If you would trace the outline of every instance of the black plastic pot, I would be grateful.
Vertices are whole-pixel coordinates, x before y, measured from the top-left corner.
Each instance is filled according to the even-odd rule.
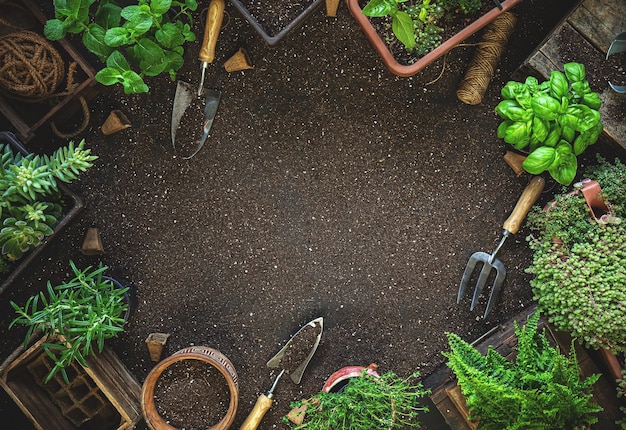
[[[231,0],[231,2],[235,7],[262,37],[269,46],[273,46],[285,38],[289,34],[301,26],[326,0],[310,0],[310,5],[306,7],[300,15],[283,27],[276,34],[270,34],[267,29],[264,28],[244,5],[240,0]]]
[[[63,183],[59,183],[58,186],[61,193],[65,199],[67,206],[65,215],[54,228],[53,234],[45,238],[39,246],[31,250],[20,259],[16,263],[13,270],[5,276],[1,277],[0,292],[0,296],[7,288],[25,269],[39,254],[48,244],[52,242],[59,233],[78,215],[85,205],[82,198]],[[6,131],[0,132],[0,143],[10,145],[14,151],[18,151],[24,155],[30,154],[28,150],[24,147],[13,133]]]

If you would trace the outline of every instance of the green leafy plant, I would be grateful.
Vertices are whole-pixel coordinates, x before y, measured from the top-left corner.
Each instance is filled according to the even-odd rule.
[[[78,175],[91,167],[97,156],[91,155],[89,149],[84,149],[85,143],[83,139],[77,146],[72,141],[66,146],[58,149],[51,156],[30,154],[26,156],[13,152],[9,145],[0,144],[0,213],[1,224],[0,235],[0,248],[6,263],[2,267],[6,273],[10,267],[10,262],[18,260],[27,252],[40,244],[45,237],[50,235],[62,214],[61,198],[58,186],[59,181],[68,183],[76,179]]]
[[[174,81],[177,72],[183,64],[184,43],[196,40],[196,36],[191,30],[192,17],[191,12],[197,9],[197,0],[139,0],[138,3],[122,7],[113,0],[55,0],[55,18],[47,21],[44,28],[44,35],[51,40],[60,40],[68,34],[82,34],[82,41],[85,47],[106,63],[106,67],[96,73],[96,80],[104,85],[122,84],[126,93],[140,93],[150,91],[143,79],[144,76],[156,76],[166,71]],[[92,3],[97,3],[97,7],[92,7]]]
[[[11,322],[9,329],[17,324],[28,327],[25,342],[25,347],[34,333],[40,330],[46,335],[47,341],[41,345],[46,354],[56,363],[44,381],[47,382],[60,370],[66,382],[69,382],[65,368],[75,360],[87,368],[85,357],[103,350],[105,340],[117,336],[123,329],[125,322],[124,315],[129,306],[125,297],[128,288],[117,288],[111,280],[102,276],[108,266],[100,266],[94,269],[90,266],[82,270],[78,269],[74,262],[69,262],[75,276],[70,280],[53,287],[50,281],[47,282],[47,290],[30,297],[22,308],[11,300],[11,304],[18,316]]]
[[[498,127],[497,136],[518,149],[529,153],[522,167],[529,173],[537,175],[547,171],[559,184],[570,185],[577,173],[577,156],[583,153],[588,146],[596,142],[603,129],[599,109],[601,102],[598,94],[591,91],[589,84],[585,79],[585,69],[583,64],[572,62],[564,65],[564,73],[560,71],[553,71],[549,80],[541,83],[534,77],[527,77],[524,83],[509,81],[501,91],[503,100],[496,106],[495,111],[503,120]]]
[[[370,17],[389,17],[391,21],[391,29],[398,40],[404,45],[408,52],[423,56],[441,44],[443,29],[443,20],[459,9],[463,14],[469,14],[478,11],[482,5],[482,0],[418,0],[414,1],[404,0],[370,0],[368,4],[363,8],[362,13]]]
[[[529,225],[538,231],[526,238],[533,252],[533,262],[526,272],[535,275],[530,283],[539,306],[556,328],[568,332],[591,348],[608,348],[615,352],[626,351],[626,223],[602,224],[594,221],[583,197],[576,193],[555,195],[554,203],[545,210],[532,210],[528,217]],[[602,188],[607,188],[607,197],[626,188],[626,166],[616,161],[612,166],[604,161],[588,171],[590,179],[596,179]],[[616,199],[621,203],[612,207],[618,221],[626,216],[623,194]]]
[[[514,361],[509,361],[490,346],[485,356],[454,333],[446,333],[451,351],[442,353],[448,360],[447,364],[454,372],[461,390],[465,397],[472,419],[480,417],[479,429],[574,429],[582,425],[595,423],[598,419],[593,415],[603,409],[593,401],[589,388],[602,376],[598,373],[581,381],[573,342],[567,357],[551,346],[544,332],[539,330],[538,322],[541,315],[537,312],[530,317],[525,326],[521,327],[515,321],[515,332],[518,339],[517,352]]]
[[[420,376],[418,371],[404,379],[391,372],[387,372],[379,376],[371,376],[364,371],[363,376],[351,378],[342,392],[319,392],[305,402],[295,402],[290,405],[294,408],[307,405],[306,415],[302,424],[290,425],[295,429],[323,430],[336,429],[368,430],[375,429],[416,428],[420,427],[417,417],[419,412],[429,410],[419,405],[419,399],[429,392],[422,388],[421,382],[414,383],[410,381]],[[284,422],[290,423],[285,416]]]

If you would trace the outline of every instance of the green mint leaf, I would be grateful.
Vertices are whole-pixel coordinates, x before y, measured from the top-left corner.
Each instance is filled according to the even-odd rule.
[[[98,56],[102,62],[106,60],[114,49],[105,43],[105,36],[106,32],[104,28],[95,23],[89,25],[88,30],[83,33],[82,40],[85,47],[91,52]]]
[[[56,19],[51,19],[46,22],[44,28],[44,36],[49,40],[54,41],[62,39],[66,36],[66,29],[64,25],[60,20]]]

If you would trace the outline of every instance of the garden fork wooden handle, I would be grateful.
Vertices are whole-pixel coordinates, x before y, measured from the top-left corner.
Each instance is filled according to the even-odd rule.
[[[541,176],[534,176],[524,190],[512,212],[503,225],[504,231],[515,235],[519,230],[523,221],[533,205],[543,190],[546,181]]]

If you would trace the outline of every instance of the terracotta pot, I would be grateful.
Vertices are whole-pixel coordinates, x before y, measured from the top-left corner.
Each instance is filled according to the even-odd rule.
[[[340,392],[347,384],[350,378],[362,376],[364,371],[367,371],[367,374],[373,376],[379,376],[378,370],[378,366],[373,363],[366,367],[362,366],[346,366],[333,373],[326,381],[322,389],[325,392]]]
[[[159,414],[154,399],[154,393],[157,382],[162,373],[172,364],[184,360],[198,360],[209,364],[217,369],[226,380],[230,391],[230,399],[228,411],[222,419],[208,430],[224,430],[229,429],[234,420],[238,405],[238,377],[234,367],[228,358],[218,351],[212,348],[204,346],[192,346],[182,349],[158,363],[151,371],[144,382],[142,390],[141,403],[143,413],[146,423],[151,430],[176,430],[174,426],[169,425]]]
[[[445,41],[435,49],[411,65],[402,65],[396,60],[386,44],[377,32],[367,16],[364,15],[359,5],[359,0],[347,0],[349,10],[360,26],[365,33],[368,39],[377,51],[385,64],[392,73],[399,76],[406,77],[414,75],[439,58],[463,41],[479,30],[493,21],[500,15],[519,3],[522,0],[504,0],[501,4],[502,8],[495,7],[471,23],[456,34]]]

